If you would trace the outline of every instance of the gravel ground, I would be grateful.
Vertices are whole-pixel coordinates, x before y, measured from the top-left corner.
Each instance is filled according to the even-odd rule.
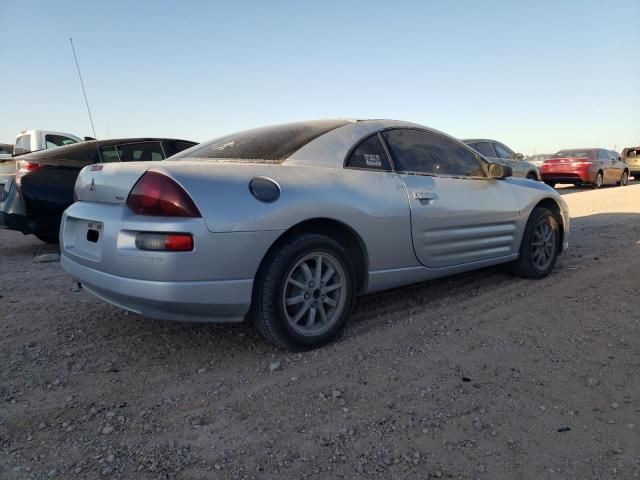
[[[640,477],[640,290],[640,183],[623,188],[561,189],[573,215],[571,247],[548,278],[537,282],[513,278],[499,267],[360,298],[344,338],[327,348],[303,354],[290,354],[269,346],[247,325],[195,325],[156,321],[124,312],[76,290],[57,262],[34,263],[34,256],[58,252],[33,237],[0,230],[0,333],[0,478],[317,478],[595,479]]]

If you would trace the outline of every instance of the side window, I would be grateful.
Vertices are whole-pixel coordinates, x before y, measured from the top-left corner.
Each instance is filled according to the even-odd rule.
[[[374,134],[359,144],[355,150],[353,150],[346,162],[346,167],[364,169],[384,171],[392,171],[390,162],[385,150],[377,134]]]
[[[118,150],[116,146],[109,146],[100,148],[100,153],[102,163],[116,162],[120,161]]]
[[[165,156],[160,142],[139,142],[141,143],[123,144],[118,146],[120,161],[126,162],[129,161],[153,161],[165,159]]]
[[[63,136],[59,135],[48,134],[45,135],[46,149],[78,143],[77,141],[68,137]]]
[[[598,149],[597,152],[597,159],[601,160],[605,160],[609,159],[609,158],[605,151],[600,149]]]
[[[497,158],[506,159],[514,159],[515,157],[515,153],[506,147],[498,143],[493,143],[493,146],[496,152],[497,156]]]
[[[384,132],[383,136],[388,146],[397,171],[422,173],[436,175],[486,177],[484,171],[473,152],[462,145],[443,136],[433,133],[424,131],[407,129],[398,129]]]
[[[469,144],[469,145],[485,157],[491,157],[495,158],[497,156],[495,152],[491,143],[489,142],[477,142],[479,143]]]

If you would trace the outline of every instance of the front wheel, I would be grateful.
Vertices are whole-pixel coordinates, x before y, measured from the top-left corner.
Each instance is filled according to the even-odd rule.
[[[513,273],[524,278],[539,279],[548,275],[552,270],[557,260],[561,240],[560,235],[559,221],[554,213],[547,208],[537,207],[532,212],[527,222],[521,245],[518,259],[511,264]]]
[[[319,234],[302,234],[283,245],[269,256],[264,267],[256,280],[252,311],[252,317],[260,333],[269,341],[282,348],[292,351],[303,351],[320,347],[334,340],[342,334],[353,305],[355,293],[355,277],[352,264],[345,249],[333,239]]]
[[[624,171],[620,181],[618,184],[620,186],[626,186],[628,183],[629,179],[629,175],[627,171]]]
[[[526,178],[534,181],[538,181],[538,177],[537,176],[534,172],[531,172],[527,174]]]

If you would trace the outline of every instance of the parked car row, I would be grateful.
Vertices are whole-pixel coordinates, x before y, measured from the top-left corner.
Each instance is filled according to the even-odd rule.
[[[628,184],[630,169],[617,152],[601,148],[587,148],[585,149],[573,149],[561,150],[548,159],[544,161],[540,169],[543,181],[553,187],[558,183],[572,184],[576,186],[587,185],[599,188],[606,184],[612,184],[624,186]]]
[[[164,159],[196,144],[192,141],[158,138],[131,138],[98,141],[94,140],[71,142],[67,145],[23,154],[17,157],[17,168],[14,185],[0,209],[0,226],[19,231],[25,234],[33,234],[43,241],[51,243],[58,243],[60,222],[63,211],[73,203],[73,191],[77,176],[81,169],[88,165],[100,165],[113,162],[141,162]]]
[[[95,141],[70,138],[67,146],[45,144],[45,149],[20,155],[14,184],[0,210],[0,225],[52,242],[61,241],[61,265],[85,290],[116,306],[154,318],[187,321],[235,322],[250,318],[266,339],[285,349],[296,351],[319,347],[335,339],[343,331],[356,296],[497,264],[507,264],[516,275],[537,280],[548,275],[567,246],[570,226],[566,203],[552,187],[559,182],[583,184],[627,183],[631,170],[615,152],[603,149],[564,149],[536,164],[495,139],[457,139],[418,124],[392,120],[323,120],[271,126],[227,135],[199,145],[192,141],[161,138],[136,138]],[[639,148],[624,150],[625,158],[636,160]]]

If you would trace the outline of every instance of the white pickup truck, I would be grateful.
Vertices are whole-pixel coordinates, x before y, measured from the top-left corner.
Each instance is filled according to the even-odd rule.
[[[0,202],[2,202],[9,191],[14,179],[19,159],[15,157],[29,152],[53,148],[66,145],[77,143],[82,141],[82,139],[74,135],[66,133],[41,130],[22,130],[17,136],[11,152],[7,150],[8,145],[0,144]]]
[[[82,141],[82,139],[72,134],[58,132],[39,130],[22,130],[16,138],[13,154],[18,155],[34,151],[42,150],[77,143]]]

